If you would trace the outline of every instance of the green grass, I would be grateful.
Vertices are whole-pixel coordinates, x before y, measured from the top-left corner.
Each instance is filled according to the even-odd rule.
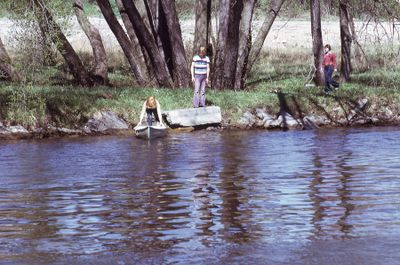
[[[127,67],[121,63],[119,67],[110,72],[109,76],[111,87],[82,88],[69,85],[71,77],[66,74],[62,68],[52,67],[45,68],[32,74],[33,78],[26,84],[22,85],[0,83],[0,121],[29,126],[44,126],[49,125],[69,127],[78,127],[85,123],[96,111],[105,110],[112,110],[132,124],[137,123],[143,101],[153,94],[160,102],[163,110],[190,108],[193,94],[193,88],[178,89],[144,88],[137,86]],[[342,85],[340,89],[330,96],[323,95],[321,88],[303,86],[310,80],[310,73],[311,55],[306,51],[298,51],[294,52],[274,50],[262,55],[248,78],[246,90],[241,91],[225,90],[221,91],[208,88],[206,93],[208,105],[220,105],[224,122],[233,124],[237,122],[245,111],[258,107],[266,107],[271,114],[278,113],[280,108],[278,97],[276,91],[284,92],[288,105],[295,112],[298,105],[305,114],[318,114],[324,110],[329,112],[341,105],[350,105],[362,98],[368,98],[372,104],[379,105],[400,106],[400,72],[398,67],[392,63],[390,67],[381,67],[366,71],[353,73],[351,81]]]
[[[28,86],[4,85],[0,87],[0,120],[4,120],[14,124],[21,124],[25,126],[44,126],[48,125],[61,126],[72,128],[82,126],[96,111],[105,110],[112,110],[132,124],[137,123],[143,101],[152,94],[160,101],[162,110],[168,110],[184,108],[190,108],[193,94],[192,88],[178,89],[115,87],[81,88],[70,86],[40,86],[32,85]],[[330,111],[340,104],[350,104],[366,96],[370,101],[378,104],[399,105],[400,101],[400,90],[393,85],[392,76],[398,78],[399,74],[388,72],[378,73],[386,77],[380,79],[383,86],[369,86],[358,82],[350,82],[345,84],[331,96],[327,96],[321,93],[321,88],[315,87],[305,88],[302,76],[273,81],[262,81],[255,86],[243,91],[224,90],[224,91],[208,89],[206,94],[208,104],[220,106],[224,121],[232,124],[236,123],[244,112],[255,107],[265,107],[272,113],[277,113],[280,108],[276,90],[283,92],[286,96],[287,102],[291,110],[296,110],[295,103],[299,104],[303,113],[312,113],[317,114],[320,109],[315,105],[322,106],[326,111]],[[364,74],[354,75],[355,80],[361,78]],[[113,80],[118,79],[125,80],[120,76],[114,76]]]
[[[149,95],[154,95],[160,102],[163,110],[169,110],[183,108],[190,108],[193,94],[192,89],[129,88],[110,88],[106,87],[94,88],[80,88],[69,86],[21,86],[9,85],[0,87],[0,103],[2,107],[0,111],[0,120],[5,120],[11,123],[20,124],[27,126],[41,126],[48,125],[73,127],[83,124],[95,112],[101,110],[110,110],[115,112],[132,124],[137,123],[142,105]],[[277,104],[276,99],[269,93],[264,90],[252,91],[217,91],[209,89],[207,93],[207,99],[209,104],[221,106],[224,118],[236,121],[245,110],[254,106],[261,105],[266,103]]]

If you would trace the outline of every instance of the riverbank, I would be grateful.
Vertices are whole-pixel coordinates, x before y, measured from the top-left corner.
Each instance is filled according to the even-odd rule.
[[[389,84],[384,77],[377,81],[377,75],[373,78],[376,82],[371,86],[362,81],[364,74],[354,75],[355,82],[343,84],[340,89],[329,94],[324,94],[318,87],[304,87],[302,78],[283,79],[272,82],[262,82],[244,91],[219,91],[207,89],[207,104],[220,106],[223,120],[221,129],[265,129],[269,130],[284,129],[304,129],[326,127],[334,127],[395,125],[400,124],[400,92],[396,87],[397,83]],[[191,108],[192,89],[173,89],[117,87],[84,88],[69,86],[20,86],[3,84],[0,88],[0,139],[38,138],[68,136],[83,136],[105,134],[132,134],[132,128],[137,124],[142,103],[148,96],[153,95],[160,101],[163,110]]]

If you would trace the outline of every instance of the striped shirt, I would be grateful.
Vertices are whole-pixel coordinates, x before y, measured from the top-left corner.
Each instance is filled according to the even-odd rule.
[[[194,74],[207,74],[208,64],[209,66],[210,61],[208,57],[206,56],[203,58],[202,59],[199,55],[195,55],[193,58],[194,72]]]

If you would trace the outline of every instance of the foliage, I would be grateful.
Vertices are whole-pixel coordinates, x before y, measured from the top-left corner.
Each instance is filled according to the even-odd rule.
[[[398,70],[396,71],[386,69],[375,69],[377,70],[367,71],[369,72],[360,73],[353,75],[352,80],[357,83],[362,84],[364,84],[370,87],[380,87],[384,86],[387,89],[397,89],[399,85],[400,81],[400,75]]]
[[[6,119],[22,125],[29,125],[42,124],[45,117],[45,100],[40,93],[36,93],[28,88],[26,87],[19,87],[16,89],[10,89],[8,87],[1,91],[2,101],[2,105],[7,107],[1,109],[2,115]]]
[[[122,87],[79,88],[71,86],[0,86],[0,112],[0,118],[16,124],[40,126],[51,125],[55,126],[74,127],[83,125],[93,113],[99,110],[112,110],[132,124],[137,123],[143,101],[152,94],[160,101],[163,110],[191,107],[193,92],[191,88],[181,89],[135,88],[127,86],[132,80],[124,75],[111,74],[110,78],[113,83],[122,85]],[[211,105],[217,105],[221,107],[224,121],[234,123],[238,121],[241,116],[246,110],[256,107],[267,107],[271,113],[279,113],[279,102],[275,91],[280,91],[287,95],[289,107],[294,110],[294,99],[300,104],[303,112],[308,113],[315,113],[318,109],[315,104],[319,104],[329,111],[336,107],[339,101],[352,102],[365,97],[378,104],[400,104],[400,90],[397,89],[397,85],[400,80],[400,71],[392,70],[377,70],[366,73],[355,74],[352,82],[343,84],[340,89],[330,96],[323,94],[321,88],[315,87],[304,87],[304,76],[300,75],[278,79],[271,81],[261,81],[244,91],[220,90],[207,89],[207,102]]]

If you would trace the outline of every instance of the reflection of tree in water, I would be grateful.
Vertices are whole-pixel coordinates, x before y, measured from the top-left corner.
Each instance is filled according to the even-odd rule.
[[[215,215],[212,210],[217,207],[213,203],[212,197],[215,192],[215,190],[210,183],[211,178],[209,174],[199,174],[194,177],[195,179],[195,188],[191,191],[193,192],[195,215],[195,225],[197,230],[196,235],[200,236],[202,244],[206,246],[209,246],[215,233],[212,228],[215,224],[214,217],[215,219]]]
[[[184,183],[180,182],[174,172],[165,171],[169,147],[167,142],[159,141],[155,141],[150,143],[143,142],[140,148],[141,152],[140,157],[134,157],[135,161],[141,161],[142,165],[138,165],[133,176],[129,176],[120,189],[123,190],[127,197],[125,201],[117,205],[125,207],[117,212],[124,221],[119,224],[125,227],[124,243],[127,248],[141,252],[168,248],[187,239],[179,235],[179,230],[188,222],[189,214],[188,205],[182,202],[182,195],[179,191],[183,188]]]
[[[346,165],[352,156],[352,152],[346,148],[347,140],[347,135],[346,131],[335,130],[334,132],[315,131],[313,157],[314,169],[312,173],[313,177],[310,184],[310,190],[309,195],[312,201],[314,212],[311,222],[314,226],[314,235],[317,237],[323,237],[329,235],[333,236],[338,235],[342,237],[349,237],[351,234],[352,227],[348,222],[348,218],[355,206],[351,203],[351,192],[348,185],[353,173],[353,167]]]
[[[351,195],[350,187],[349,186],[349,182],[352,176],[352,167],[346,165],[346,161],[353,154],[349,150],[338,162],[338,168],[341,174],[340,178],[341,184],[342,182],[342,187],[338,188],[337,192],[340,199],[340,206],[344,208],[344,213],[340,218],[337,223],[339,225],[340,229],[343,234],[343,237],[350,237],[352,230],[352,225],[348,223],[348,218],[353,210],[354,210],[355,206],[351,201],[352,200]]]
[[[222,201],[220,208],[221,222],[223,226],[220,232],[225,240],[240,243],[254,241],[256,234],[251,232],[255,229],[256,224],[253,223],[253,207],[249,203],[251,195],[249,191],[248,183],[248,176],[241,174],[240,167],[246,167],[243,155],[243,151],[246,146],[244,139],[250,139],[247,137],[241,138],[241,134],[235,135],[232,134],[224,139],[223,149],[222,154],[223,168],[220,174],[219,194]]]
[[[24,248],[24,253],[36,253],[40,248],[57,253],[74,253],[78,254],[110,250],[118,252],[129,250],[143,253],[155,249],[164,249],[186,240],[178,231],[188,223],[189,211],[180,191],[184,184],[178,180],[175,174],[165,170],[169,147],[165,142],[157,141],[151,143],[136,141],[131,146],[123,140],[110,140],[113,149],[99,149],[110,153],[92,154],[99,150],[93,140],[61,143],[50,143],[48,147],[44,144],[29,146],[28,151],[18,149],[18,170],[27,175],[21,176],[16,169],[9,176],[19,176],[18,192],[11,194],[8,186],[2,194],[10,194],[6,199],[13,198],[12,206],[7,206],[7,217],[13,225],[8,228],[15,236],[17,245]],[[2,224],[9,224],[3,219]],[[0,202],[2,206],[9,203]],[[69,157],[70,153],[77,157]],[[103,141],[99,146],[105,146]],[[83,158],[84,154],[91,154]]]
[[[311,221],[315,228],[315,232],[314,232],[316,236],[320,236],[322,229],[320,222],[325,216],[326,216],[324,212],[325,210],[323,206],[321,206],[321,202],[324,199],[320,197],[320,188],[318,188],[322,185],[323,179],[321,169],[322,167],[321,158],[319,155],[315,154],[313,159],[315,170],[312,172],[313,178],[310,184],[310,190],[309,195],[312,201],[313,207],[315,209],[314,214]]]

